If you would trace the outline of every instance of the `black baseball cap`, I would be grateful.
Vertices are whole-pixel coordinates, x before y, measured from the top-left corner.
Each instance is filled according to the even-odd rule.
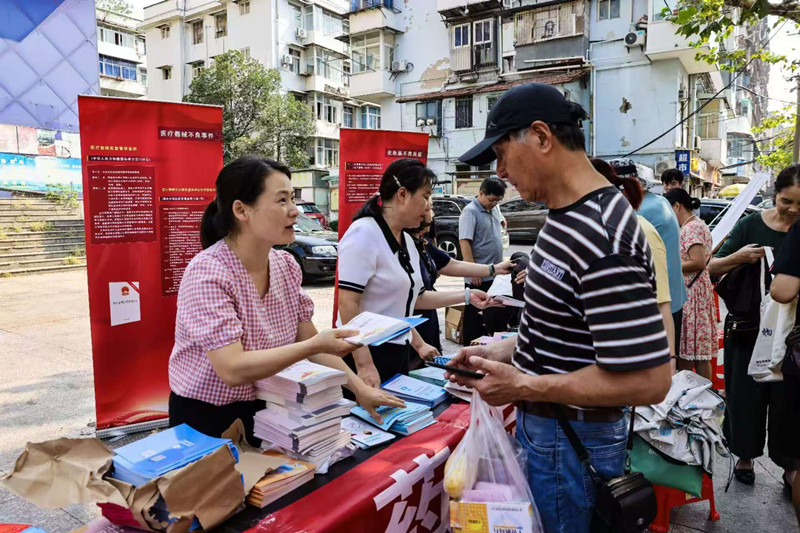
[[[491,147],[507,133],[527,127],[536,120],[551,124],[571,124],[580,125],[580,121],[587,117],[585,110],[578,104],[567,100],[561,91],[550,85],[539,83],[525,83],[507,90],[495,103],[487,118],[485,138],[468,151],[458,158],[461,162],[474,166],[486,165],[497,158]]]

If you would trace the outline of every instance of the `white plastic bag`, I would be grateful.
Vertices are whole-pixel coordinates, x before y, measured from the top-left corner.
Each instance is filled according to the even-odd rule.
[[[471,406],[471,422],[464,437],[448,460],[445,467],[444,487],[449,496],[455,500],[451,502],[450,511],[451,528],[453,532],[470,531],[469,525],[480,522],[488,525],[488,531],[494,531],[491,524],[499,519],[508,527],[515,526],[520,533],[539,533],[543,531],[539,515],[526,476],[525,458],[518,443],[505,431],[501,412],[488,404],[474,391]]]
[[[794,326],[796,316],[797,300],[787,304],[782,304],[774,301],[766,290],[764,284],[764,270],[761,274],[761,287],[762,291],[761,316],[758,335],[748,367],[748,375],[752,376],[756,382],[768,382],[783,381],[781,367],[786,351],[785,339]],[[765,248],[767,270],[773,264],[773,253],[770,247]]]

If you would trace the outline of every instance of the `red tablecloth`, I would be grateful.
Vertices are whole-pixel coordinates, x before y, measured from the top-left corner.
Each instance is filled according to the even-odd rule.
[[[414,530],[418,533],[447,531],[448,524],[448,499],[442,488],[444,466],[449,456],[463,436],[469,424],[469,404],[457,404],[451,406],[438,417],[435,424],[399,441],[345,474],[305,497],[274,513],[249,530],[248,533],[348,533],[405,532]],[[513,427],[513,407],[509,406],[505,411],[507,428]]]

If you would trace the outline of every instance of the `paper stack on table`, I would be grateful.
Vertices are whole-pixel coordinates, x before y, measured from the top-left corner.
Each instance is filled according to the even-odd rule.
[[[350,433],[341,427],[341,420],[356,403],[343,398],[341,386],[348,381],[344,372],[303,360],[269,378],[256,382],[256,396],[267,401],[267,408],[256,413],[254,421],[254,432],[255,436],[280,448],[288,454],[319,467],[336,452],[350,444]]]
[[[378,414],[384,419],[380,424],[372,418],[370,414],[360,406],[354,407],[351,411],[352,414],[372,424],[385,431],[388,430],[403,435],[409,435],[434,423],[433,413],[428,406],[407,402],[406,407],[402,408],[383,406],[377,409]]]
[[[315,466],[310,463],[292,458],[276,452],[263,452],[272,457],[285,459],[285,463],[260,480],[253,488],[246,499],[247,503],[256,507],[263,508],[314,478]]]
[[[382,384],[381,388],[404,400],[425,405],[432,408],[444,401],[447,397],[446,391],[440,386],[425,382],[418,379],[400,374],[397,374]]]

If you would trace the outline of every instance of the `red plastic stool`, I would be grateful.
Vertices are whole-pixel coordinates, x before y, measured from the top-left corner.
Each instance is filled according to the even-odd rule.
[[[704,473],[702,482],[701,497],[697,498],[680,490],[658,485],[653,485],[656,496],[658,509],[656,519],[649,527],[650,531],[658,533],[665,533],[669,531],[671,510],[676,507],[700,501],[708,500],[710,504],[709,520],[717,522],[720,518],[720,514],[716,511],[713,485],[713,481],[708,475]]]
[[[718,330],[719,348],[718,354],[711,359],[712,380],[712,387],[721,392],[725,390],[724,367],[724,330]]]

